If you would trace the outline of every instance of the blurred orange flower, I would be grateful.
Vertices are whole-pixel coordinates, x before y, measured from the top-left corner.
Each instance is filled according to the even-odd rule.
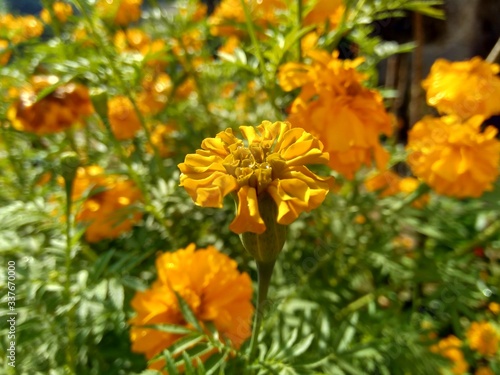
[[[33,38],[40,36],[43,32],[43,25],[41,21],[32,15],[15,17],[11,14],[2,14],[0,17],[0,34],[14,44],[18,44]]]
[[[96,4],[97,12],[102,19],[108,20],[119,26],[126,26],[131,23],[138,21],[141,15],[141,10],[142,0],[98,0]]]
[[[0,39],[0,66],[6,65],[9,61],[11,56],[11,51],[9,48],[9,44],[8,40]]]
[[[467,339],[468,339],[470,348],[476,351],[485,356],[491,356],[495,355],[498,350],[498,344],[500,337],[498,333],[494,327],[487,321],[481,322],[473,322],[470,326],[467,332]]]
[[[88,242],[97,242],[105,239],[116,238],[121,234],[131,230],[132,226],[141,220],[143,214],[130,206],[141,200],[141,193],[134,183],[120,176],[114,175],[106,175],[100,166],[89,166],[87,167],[79,167],[73,183],[72,198],[75,202],[84,199],[75,216],[75,220],[88,225],[84,236]]]
[[[173,140],[172,135],[175,131],[176,128],[173,123],[165,125],[161,124],[154,127],[151,134],[151,140],[152,144],[156,147],[158,151],[160,156],[164,158],[172,155],[174,147],[173,146]],[[152,153],[154,152],[149,144],[146,147],[147,152]]]
[[[57,87],[51,92],[39,100],[37,98],[41,91],[52,85],[58,85],[59,79],[54,76],[36,76],[32,78],[32,84],[27,88],[22,90],[19,95],[19,100],[10,107],[7,114],[9,119],[12,123],[13,127],[20,131],[32,132],[41,135],[53,133],[62,131],[83,120],[84,117],[93,113],[93,109],[87,88],[81,85],[73,83],[64,84]]]
[[[467,362],[464,357],[463,353],[461,349],[462,345],[462,341],[455,336],[451,335],[446,338],[442,339],[435,345],[431,347],[431,350],[436,353],[440,354],[444,357],[450,359],[453,363],[452,373],[458,375],[462,375],[467,372],[469,366]]]
[[[323,151],[323,145],[315,137],[299,128],[291,128],[290,123],[265,121],[258,126],[241,126],[240,130],[247,142],[245,143],[234,136],[232,129],[227,129],[213,138],[207,138],[202,143],[202,149],[197,150],[195,154],[187,155],[184,163],[178,164],[181,171],[181,183],[197,205],[208,207],[222,207],[224,197],[233,192],[237,193],[238,205],[236,217],[230,225],[232,231],[239,234],[246,232],[262,234],[266,229],[259,207],[259,202],[269,195],[276,205],[278,212],[276,222],[285,226],[296,220],[302,211],[308,212],[318,207],[323,201],[331,186],[331,178],[321,178],[304,166],[308,164],[325,164],[328,160],[328,154]]]
[[[140,111],[145,114],[156,114],[162,110],[166,106],[173,87],[172,81],[169,75],[163,72],[158,74],[150,73],[146,74],[143,80],[142,85],[143,90],[137,95],[137,100]]]
[[[52,6],[52,9],[55,15],[59,22],[63,23],[67,22],[69,16],[73,15],[73,10],[71,5],[60,1],[55,1]],[[43,9],[40,15],[41,19],[47,24],[51,23],[51,15],[49,9]]]
[[[486,62],[479,57],[475,57],[469,61],[455,62],[450,62],[444,59],[438,59],[433,65],[429,75],[422,84],[427,93],[427,100],[428,104],[437,108],[440,113],[460,116],[463,121],[474,115],[481,115],[487,118],[500,113],[500,78],[498,74],[500,70],[500,65]]]
[[[117,140],[121,140],[132,139],[135,135],[141,128],[141,123],[132,103],[126,96],[118,96],[109,100],[108,105],[108,115],[112,131]]]
[[[459,118],[454,116],[446,116],[441,118],[425,117],[410,130],[407,148],[411,153],[408,158],[408,162],[414,174],[423,180],[439,194],[461,198],[466,197],[478,197],[486,191],[491,190],[499,173],[500,157],[500,142],[495,138],[497,131],[494,127],[490,126],[481,132],[480,127],[484,118],[480,116],[475,116],[465,122],[461,122]]]
[[[371,165],[373,157],[379,169],[383,171],[390,155],[380,146],[379,138],[381,134],[390,135],[392,130],[390,118],[385,110],[380,93],[362,86],[366,76],[355,69],[364,61],[360,58],[353,60],[339,60],[337,51],[331,55],[323,50],[313,50],[306,53],[312,60],[310,65],[299,63],[287,63],[279,68],[279,83],[286,92],[301,87],[300,95],[293,102],[288,120],[295,126],[301,127],[319,137],[330,155],[329,167],[352,179],[356,171],[363,165]]]
[[[315,24],[324,29],[325,24],[328,20],[328,30],[333,29],[337,27],[345,10],[342,0],[315,0],[311,1],[309,0],[305,2],[306,9],[305,16],[303,20],[303,25],[307,26]]]
[[[195,244],[190,244],[187,248],[161,254],[156,261],[158,277],[150,288],[142,292],[137,292],[131,303],[137,315],[130,320],[132,348],[134,352],[143,353],[149,360],[166,349],[183,336],[142,327],[146,325],[163,324],[172,324],[190,327],[183,317],[174,292],[178,293],[188,304],[201,324],[205,322],[212,322],[219,332],[223,340],[229,340],[236,349],[250,336],[250,323],[254,309],[251,303],[252,285],[250,277],[245,273],[240,273],[237,269],[237,263],[211,246],[197,250]],[[161,359],[149,364],[149,368],[161,370],[165,367],[165,361]]]

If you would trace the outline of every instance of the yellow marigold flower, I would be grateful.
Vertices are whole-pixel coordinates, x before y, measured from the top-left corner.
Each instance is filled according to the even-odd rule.
[[[59,1],[55,1],[52,6],[52,9],[55,15],[59,22],[63,23],[67,22],[69,16],[73,15],[73,10],[70,4]],[[51,18],[50,11],[46,9],[43,9],[40,15],[41,19],[46,23],[51,23]]]
[[[175,95],[176,98],[181,100],[186,99],[192,95],[190,94],[196,94],[196,84],[194,80],[190,77],[189,77],[180,85],[176,88]]]
[[[399,190],[404,193],[409,194],[414,192],[418,188],[420,184],[419,180],[413,177],[408,177],[400,179],[399,184]],[[413,202],[412,201],[412,206],[416,208],[422,208],[427,205],[430,199],[430,194],[424,194]]]
[[[43,33],[43,26],[42,22],[32,15],[26,16],[15,17],[11,14],[0,15],[0,35],[11,41],[14,45],[39,36]]]
[[[420,121],[410,130],[407,148],[411,152],[408,162],[414,174],[425,182],[440,194],[456,197],[478,197],[484,192],[492,189],[492,185],[499,173],[500,155],[500,142],[495,137],[497,130],[491,126],[487,127],[484,132],[479,131],[484,117],[475,116],[462,123],[458,117],[448,116],[439,118],[426,117]]]
[[[131,208],[131,205],[140,201],[142,196],[139,190],[134,183],[120,176],[112,175],[105,175],[103,169],[98,166],[90,166],[88,167],[78,167],[73,185],[72,196],[75,203],[87,195],[87,197],[81,205],[75,217],[75,221],[84,223],[88,225],[85,233],[85,237],[88,242],[96,242],[106,239],[115,238],[125,232],[130,231],[133,225],[140,221],[143,214],[136,210]]]
[[[498,350],[498,343],[500,338],[498,333],[494,327],[488,322],[484,321],[485,322],[473,322],[470,326],[467,332],[467,339],[468,339],[470,348],[477,351],[481,354],[485,356],[493,356]]]
[[[119,52],[130,52],[139,51],[150,44],[151,40],[147,34],[143,30],[135,28],[129,28],[129,29],[117,31],[114,37],[114,44]]]
[[[35,76],[32,80],[32,85],[21,91],[18,101],[11,106],[8,111],[8,117],[12,124],[17,130],[31,132],[41,135],[63,131],[92,113],[93,109],[87,88],[81,85],[72,83],[58,86],[54,91],[37,101],[37,95],[44,89],[52,85],[57,84],[58,78],[54,76]]]
[[[234,232],[240,234],[246,232],[261,234],[265,231],[266,227],[259,211],[258,201],[269,195],[273,198],[278,210],[276,220],[279,224],[288,225],[298,218],[299,214],[304,211],[308,212],[318,207],[323,201],[329,190],[331,179],[319,177],[305,167],[305,164],[325,164],[328,160],[328,154],[324,152],[322,143],[310,134],[299,128],[291,128],[290,123],[264,121],[260,126],[241,126],[240,130],[247,143],[235,137],[231,128],[219,133],[215,138],[207,138],[202,143],[202,149],[197,150],[196,154],[187,155],[184,163],[178,164],[181,171],[181,183],[197,205],[208,207],[222,207],[224,197],[233,192],[237,193],[238,201],[237,215],[229,227]]]
[[[141,130],[141,123],[132,103],[126,96],[118,96],[109,100],[108,105],[108,116],[113,133],[118,140],[124,140],[133,138],[137,131]]]
[[[236,48],[239,47],[240,43],[240,39],[236,36],[229,36],[231,37],[227,38],[223,45],[219,47],[218,52],[221,52],[229,54],[233,54]]]
[[[8,40],[0,39],[0,66],[4,66],[5,65],[9,62],[11,55],[11,51],[9,48],[9,44]]]
[[[172,155],[173,145],[173,140],[172,135],[175,131],[176,127],[171,123],[166,125],[159,125],[155,126],[151,134],[151,141],[158,151],[161,157],[168,157]],[[147,152],[153,153],[152,147],[148,144],[146,148]]]
[[[236,36],[244,34],[234,26],[237,25],[245,25],[245,14],[240,0],[222,0],[208,20],[210,27],[210,33],[215,36]],[[286,1],[282,0],[246,0],[251,16],[253,22],[261,28],[266,28],[279,23],[278,11],[286,9],[287,5]]]
[[[96,5],[97,11],[101,18],[108,20],[119,26],[126,26],[131,23],[138,21],[141,15],[141,8],[142,0],[98,0]]]
[[[313,25],[317,25],[321,28],[324,27],[326,21],[328,21],[329,29],[333,29],[337,27],[343,14],[345,10],[342,0],[315,0],[311,1],[306,1],[306,8],[310,7],[303,20],[304,26]]]
[[[455,336],[451,335],[441,340],[435,345],[431,347],[432,351],[441,355],[449,359],[453,362],[454,366],[451,370],[453,374],[462,375],[467,372],[469,366],[464,357],[463,353],[461,349],[462,345],[462,341]]]
[[[458,62],[450,62],[444,59],[438,59],[433,65],[429,75],[422,84],[427,93],[427,100],[428,104],[437,108],[440,113],[460,116],[463,121],[474,115],[481,115],[487,118],[500,113],[500,77],[498,77],[500,66],[484,61],[478,56],[468,61]]]
[[[480,367],[475,371],[474,375],[495,375],[493,371],[488,367]]]
[[[144,354],[149,360],[166,349],[182,336],[143,327],[147,325],[162,324],[171,324],[189,326],[183,317],[174,292],[178,293],[189,305],[200,323],[212,322],[219,332],[223,340],[230,340],[233,346],[237,348],[250,336],[250,323],[254,309],[251,303],[252,291],[252,283],[248,274],[239,272],[235,261],[211,246],[195,251],[196,246],[192,244],[185,249],[161,254],[156,261],[158,277],[151,287],[145,291],[136,293],[131,303],[137,315],[129,321],[132,327],[130,334],[132,345],[132,351]],[[162,370],[165,366],[165,361],[161,359],[150,364],[148,368]]]
[[[367,77],[355,69],[364,61],[360,58],[353,60],[339,60],[337,51],[331,54],[321,49],[306,53],[312,60],[312,64],[288,63],[280,67],[279,78],[281,87],[287,92],[302,87],[299,95],[292,104],[289,120],[296,126],[301,127],[319,137],[330,155],[329,167],[352,179],[356,171],[363,165],[370,165],[374,157],[379,170],[384,169],[389,157],[388,153],[381,147],[379,140],[381,134],[389,135],[392,131],[390,118],[385,110],[380,93],[362,86],[362,81]]]

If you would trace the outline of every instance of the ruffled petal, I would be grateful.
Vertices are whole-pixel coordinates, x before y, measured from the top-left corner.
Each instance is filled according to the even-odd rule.
[[[238,192],[238,200],[237,213],[235,218],[229,226],[230,230],[238,234],[249,232],[260,234],[262,234],[266,229],[264,222],[260,215],[257,197],[257,193],[255,189],[249,186],[243,186]]]

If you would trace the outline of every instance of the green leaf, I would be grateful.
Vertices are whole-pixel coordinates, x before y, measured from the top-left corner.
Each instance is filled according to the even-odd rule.
[[[123,286],[118,280],[114,279],[110,279],[108,285],[108,294],[111,300],[115,306],[116,307],[121,310],[123,308],[124,298],[124,293]]]
[[[175,365],[175,361],[171,354],[167,349],[163,354],[164,357],[166,362],[166,369],[168,370],[168,374],[171,375],[179,375],[179,372],[176,366]]]
[[[297,357],[306,352],[306,351],[310,346],[314,339],[315,336],[316,335],[312,333],[300,341],[292,348],[291,352],[292,356]]]
[[[182,298],[178,292],[174,291],[182,314],[187,323],[191,324],[194,328],[200,332],[204,332],[198,320],[189,306],[186,301]]]
[[[193,333],[193,330],[186,327],[177,325],[169,324],[156,324],[152,325],[146,325],[142,327],[147,328],[153,329],[164,332],[175,334],[188,334]]]

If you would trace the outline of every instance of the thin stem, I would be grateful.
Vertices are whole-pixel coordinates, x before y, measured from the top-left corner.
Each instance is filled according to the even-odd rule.
[[[72,225],[72,189],[74,176],[71,178],[65,177],[66,208],[66,241],[65,264],[66,275],[65,276],[64,293],[68,304],[71,304],[71,267],[72,237],[71,233]],[[76,374],[76,351],[74,345],[75,333],[73,324],[74,324],[74,308],[69,308],[66,316],[67,322],[67,330],[68,328],[67,336],[68,342],[66,348],[66,361],[72,373]]]
[[[258,282],[257,300],[251,339],[250,343],[249,356],[249,361],[252,361],[254,359],[258,342],[258,337],[265,311],[264,308],[264,304],[267,298],[268,290],[274,267],[275,262],[267,263],[257,262]]]

